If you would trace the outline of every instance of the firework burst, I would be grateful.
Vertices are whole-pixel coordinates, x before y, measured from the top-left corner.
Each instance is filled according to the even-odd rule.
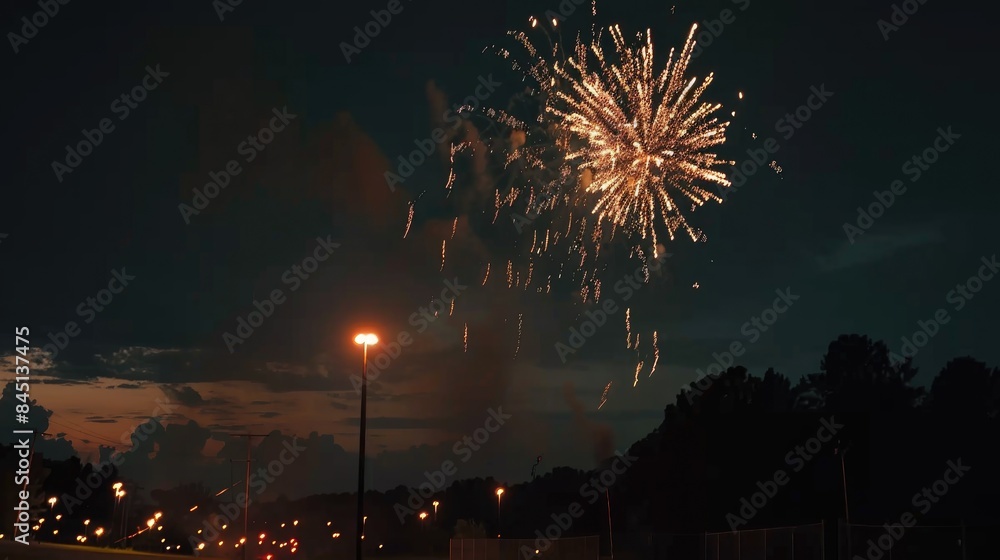
[[[712,150],[724,143],[728,124],[715,117],[722,105],[700,101],[713,79],[712,73],[702,80],[688,75],[697,27],[693,25],[681,50],[670,49],[661,70],[654,63],[654,46],[648,30],[629,42],[617,25],[607,28],[612,48],[605,50],[598,32],[590,42],[577,38],[568,54],[561,41],[546,30],[547,24],[532,17],[531,26],[546,36],[547,48],[538,48],[526,32],[509,32],[525,52],[517,56],[502,47],[496,52],[533,85],[504,109],[486,109],[486,116],[508,129],[493,147],[509,180],[494,193],[494,223],[502,211],[508,213],[524,243],[526,265],[535,272],[521,278],[538,278],[549,291],[552,280],[567,276],[577,283],[583,300],[599,300],[601,276],[614,252],[606,248],[614,241],[628,246],[628,257],[647,262],[665,252],[660,238],[673,240],[679,229],[696,241],[706,241],[704,234],[690,224],[686,216],[709,201],[723,202],[714,189],[731,185],[718,166],[734,163],[720,159]]]
[[[578,39],[572,55],[565,56],[558,41],[551,46],[551,59],[535,46],[526,33],[512,33],[531,58],[529,65],[513,64],[536,82],[541,103],[538,128],[500,112],[499,119],[512,127],[510,160],[522,158],[530,169],[547,168],[548,178],[539,181],[535,172],[526,182],[530,191],[528,205],[535,214],[561,204],[577,207],[578,230],[585,230],[588,214],[591,240],[599,243],[603,233],[622,232],[656,252],[658,232],[665,232],[671,240],[680,228],[694,240],[702,239],[702,233],[688,223],[686,212],[709,201],[722,202],[721,198],[705,187],[730,185],[724,173],[715,167],[728,163],[709,150],[724,143],[728,124],[713,116],[723,106],[700,101],[713,79],[712,73],[702,81],[687,75],[697,28],[694,24],[681,51],[670,50],[665,67],[657,73],[651,32],[639,33],[633,47],[617,25],[609,28],[614,50],[607,53],[599,37],[587,44]],[[531,142],[528,135],[543,139]]]
[[[724,143],[727,123],[711,117],[722,105],[700,102],[700,97],[712,82],[712,74],[700,83],[685,75],[694,45],[695,24],[679,56],[672,49],[665,67],[658,75],[654,70],[654,51],[650,31],[639,35],[640,46],[629,47],[618,25],[610,28],[618,63],[612,63],[598,42],[589,46],[598,63],[599,71],[588,71],[585,59],[570,58],[565,65],[554,65],[557,85],[545,110],[561,122],[572,139],[567,158],[579,171],[590,170],[590,177],[582,177],[578,186],[594,200],[590,212],[602,221],[657,244],[657,230],[662,226],[672,240],[675,231],[682,228],[696,241],[702,233],[688,224],[681,203],[699,206],[710,200],[721,202],[721,198],[702,186],[706,184],[730,185],[724,174],[713,167],[728,163],[707,150]]]

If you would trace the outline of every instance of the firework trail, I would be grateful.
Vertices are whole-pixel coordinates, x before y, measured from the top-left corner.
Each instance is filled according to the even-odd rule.
[[[403,237],[405,239],[407,235],[410,230],[412,224],[414,213],[414,203],[410,202],[408,210],[408,214],[407,221]]]
[[[514,357],[517,357],[520,347],[523,328],[523,313],[518,313],[518,325],[517,342],[514,354]]]
[[[609,382],[604,389],[601,397],[599,406],[597,407],[599,411],[604,405],[607,401],[610,388],[613,382]]]
[[[627,308],[625,318],[625,323],[627,334],[627,348],[632,349],[631,334],[631,317],[630,308]]]
[[[653,336],[654,359],[650,373],[648,377],[651,377],[655,371],[659,359],[658,336],[657,331],[654,331]]]

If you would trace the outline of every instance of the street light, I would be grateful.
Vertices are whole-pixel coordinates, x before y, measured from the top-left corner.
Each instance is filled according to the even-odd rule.
[[[361,404],[360,413],[358,486],[357,511],[356,560],[362,560],[362,543],[365,523],[363,498],[364,491],[365,448],[366,428],[367,362],[368,346],[378,344],[378,338],[375,334],[367,333],[357,334],[354,340],[356,344],[363,346],[363,364],[361,380]]]
[[[437,512],[440,502],[436,500],[432,503],[434,510],[434,518],[435,524],[437,521]]]
[[[121,535],[126,536],[127,534],[125,526],[126,522],[126,517],[123,503],[123,514],[121,522]],[[126,490],[117,490],[116,493],[116,508],[117,510],[117,505],[126,494]],[[118,483],[120,488],[121,483]],[[117,523],[117,520],[114,522]],[[127,537],[125,540],[127,541]]]
[[[501,488],[497,488],[496,493],[498,500],[498,538],[500,538],[501,516],[501,498],[504,492],[505,492],[504,488],[500,487]]]

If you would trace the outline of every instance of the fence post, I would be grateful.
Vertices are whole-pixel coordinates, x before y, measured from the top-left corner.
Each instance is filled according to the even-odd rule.
[[[964,560],[966,560],[966,542],[967,538],[966,530],[966,526],[964,522],[964,517],[961,521],[961,536],[962,558]]]
[[[825,560],[825,519],[821,521],[821,556],[823,560]],[[793,560],[794,558],[794,550],[793,552]]]
[[[793,527],[791,535],[791,560],[794,560],[795,556],[794,539],[794,533],[795,529]],[[822,539],[821,542],[822,543]],[[822,544],[821,545],[822,548]]]

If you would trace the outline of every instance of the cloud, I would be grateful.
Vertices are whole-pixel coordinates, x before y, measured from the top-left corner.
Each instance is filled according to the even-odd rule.
[[[178,403],[184,406],[192,407],[204,405],[206,402],[196,390],[189,386],[163,385],[161,389],[170,401]]]
[[[881,234],[866,233],[856,239],[852,245],[846,238],[830,253],[823,255],[819,255],[814,258],[816,265],[823,271],[828,272],[837,271],[870,264],[890,258],[907,249],[911,249],[942,242],[943,238],[938,228],[925,227],[920,229],[899,230],[891,233]]]

